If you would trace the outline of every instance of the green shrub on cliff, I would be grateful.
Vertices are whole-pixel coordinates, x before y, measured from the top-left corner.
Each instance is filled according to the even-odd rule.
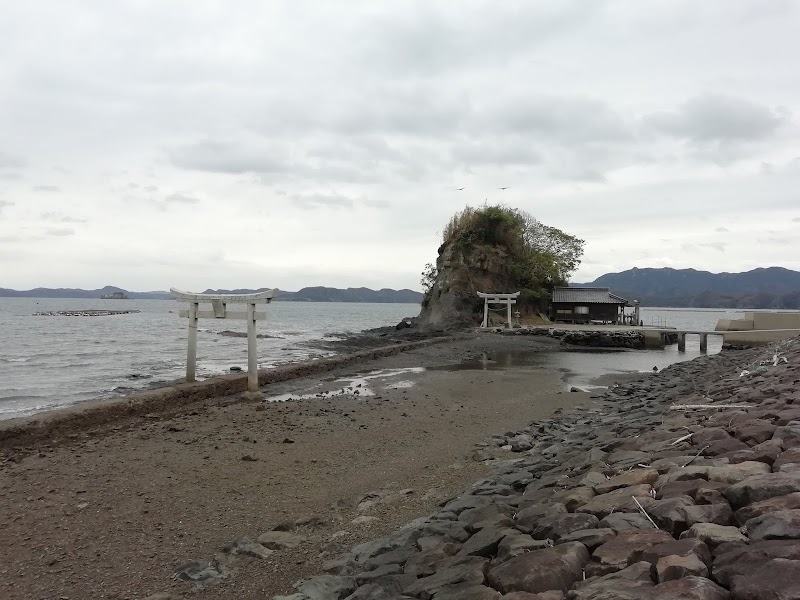
[[[521,292],[516,308],[523,314],[534,313],[545,309],[553,287],[566,284],[569,277],[579,265],[585,242],[556,228],[542,224],[531,215],[520,210],[501,205],[467,208],[453,216],[443,231],[443,239],[436,265],[427,264],[422,281],[425,295],[421,317],[425,322],[440,325],[466,324],[475,320],[482,310],[482,303],[475,292]]]

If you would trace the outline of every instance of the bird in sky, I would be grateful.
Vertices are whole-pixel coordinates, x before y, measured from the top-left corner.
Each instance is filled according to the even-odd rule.
[[[510,188],[507,187],[501,187],[497,189],[501,190],[505,190]]]
[[[465,187],[459,187],[461,188],[456,188],[456,191],[461,191],[465,189]]]

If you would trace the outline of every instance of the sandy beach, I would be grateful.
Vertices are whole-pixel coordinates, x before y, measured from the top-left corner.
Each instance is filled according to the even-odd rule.
[[[473,457],[476,442],[588,400],[588,393],[566,393],[559,374],[526,367],[463,370],[451,367],[483,356],[484,351],[534,351],[558,348],[552,339],[484,335],[430,346],[307,378],[269,385],[264,392],[293,400],[267,403],[242,402],[237,395],[188,404],[175,410],[127,419],[101,431],[74,431],[63,445],[4,449],[0,466],[0,593],[4,599],[145,598],[155,593],[189,594],[186,582],[172,580],[176,567],[187,560],[208,558],[244,535],[252,539],[279,526],[303,537],[299,545],[264,558],[242,560],[229,581],[191,596],[199,598],[262,598],[291,591],[292,584],[300,577],[320,571],[324,561],[343,548],[385,534],[408,520],[428,513],[489,471]]]

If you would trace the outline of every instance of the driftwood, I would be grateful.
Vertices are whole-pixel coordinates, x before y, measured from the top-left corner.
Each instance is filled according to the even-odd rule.
[[[631,496],[638,507],[639,511],[648,519],[653,526],[654,528],[658,529],[658,526],[656,524],[636,498],[635,496]]]

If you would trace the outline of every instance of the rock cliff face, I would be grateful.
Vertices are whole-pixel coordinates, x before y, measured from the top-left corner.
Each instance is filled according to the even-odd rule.
[[[419,319],[422,325],[434,327],[455,328],[480,325],[483,315],[483,301],[477,296],[477,292],[494,293],[511,293],[520,291],[520,286],[512,272],[511,258],[502,246],[478,244],[464,248],[453,242],[444,244],[440,247],[436,265],[436,279],[423,300]],[[541,310],[540,302],[523,294],[514,309],[524,316],[535,314]],[[507,322],[504,310],[503,314],[490,312],[490,324]]]
[[[519,290],[511,289],[513,282],[506,271],[506,253],[502,248],[479,245],[471,247],[465,253],[453,243],[446,243],[440,247],[436,265],[436,278],[431,288],[423,300],[420,318],[421,324],[438,327],[454,328],[480,324],[483,302],[477,297],[477,292],[507,293]]]

